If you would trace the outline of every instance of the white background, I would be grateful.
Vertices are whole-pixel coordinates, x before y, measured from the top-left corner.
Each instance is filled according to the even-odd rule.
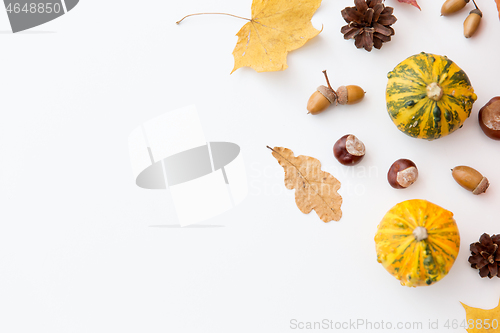
[[[257,73],[246,67],[231,74],[236,34],[245,21],[225,16],[197,16],[175,25],[183,15],[196,12],[224,12],[249,17],[251,1],[103,1],[83,0],[69,14],[24,33],[11,34],[6,12],[0,11],[1,72],[0,81],[0,332],[292,332],[290,320],[343,322],[360,318],[374,322],[422,322],[425,333],[429,321],[439,320],[440,331],[465,332],[442,327],[446,320],[462,322],[466,314],[459,301],[475,307],[494,308],[500,298],[500,279],[483,279],[468,265],[469,243],[477,241],[483,232],[500,233],[499,209],[500,193],[500,143],[486,137],[477,124],[477,110],[498,94],[500,24],[493,0],[477,0],[485,16],[476,37],[464,39],[461,26],[473,4],[452,17],[440,17],[441,1],[419,0],[422,10],[390,0],[398,19],[393,40],[371,53],[357,49],[338,32],[344,23],[339,12],[354,2],[325,0],[312,20],[315,27],[324,29],[320,35],[288,56],[289,68],[283,72]],[[180,229],[168,191],[143,190],[135,186],[129,161],[127,141],[130,132],[145,121],[163,113],[190,104],[197,105],[207,140],[234,142],[241,146],[249,177],[250,194],[240,206],[197,227]],[[449,56],[468,74],[478,96],[471,117],[458,132],[433,142],[410,138],[399,132],[388,117],[385,105],[386,73],[401,61],[422,51]],[[377,263],[374,240],[377,225],[387,210],[397,203],[410,198],[425,198],[455,213],[462,240],[461,251],[450,273],[434,286],[417,288],[403,287]],[[288,147],[298,154],[319,158],[324,169],[342,181],[343,217],[340,222],[323,223],[314,212],[304,216],[295,205],[293,191],[285,190],[282,170],[265,145]],[[305,105],[317,86],[324,83],[322,69],[327,69],[333,86],[358,84],[368,93],[360,105],[333,107],[319,116],[306,115]],[[366,145],[367,155],[360,165],[350,168],[339,165],[332,155],[333,142],[346,133],[356,134]],[[393,190],[386,181],[386,172],[393,161],[402,157],[413,159],[420,171],[420,179],[408,190]],[[472,165],[490,179],[491,186],[485,195],[475,196],[456,185],[449,170],[457,165]]]

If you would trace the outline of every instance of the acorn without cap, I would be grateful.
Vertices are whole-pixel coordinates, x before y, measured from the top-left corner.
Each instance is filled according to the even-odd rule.
[[[336,93],[330,85],[325,69],[323,72],[325,76],[328,86],[319,86],[316,92],[313,93],[309,99],[307,106],[308,113],[315,115],[322,112],[332,104],[335,102],[342,105],[349,104],[353,104],[357,103],[363,99],[365,92],[361,87],[354,85],[342,86],[337,89]]]

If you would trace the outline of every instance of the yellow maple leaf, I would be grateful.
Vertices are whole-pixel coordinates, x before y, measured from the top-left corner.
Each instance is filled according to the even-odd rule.
[[[322,0],[253,0],[251,20],[243,26],[237,34],[238,41],[233,52],[235,63],[232,73],[237,69],[245,66],[250,67],[259,72],[284,70],[288,67],[286,59],[288,52],[300,48],[309,40],[319,34],[320,30],[315,29],[310,22],[313,15],[320,5]]]
[[[461,303],[464,308],[465,308],[467,321],[467,329],[468,333],[500,333],[500,301],[499,305],[495,308],[488,310],[477,308],[471,307]]]
[[[341,208],[342,198],[338,193],[341,184],[337,179],[327,172],[321,170],[321,164],[319,160],[311,157],[302,155],[295,157],[293,151],[289,149],[281,147],[269,148],[273,151],[272,155],[276,158],[285,171],[285,186],[289,189],[295,189],[295,199],[297,207],[305,214],[309,213],[314,209],[322,221],[327,222],[332,220],[339,221],[342,215]]]

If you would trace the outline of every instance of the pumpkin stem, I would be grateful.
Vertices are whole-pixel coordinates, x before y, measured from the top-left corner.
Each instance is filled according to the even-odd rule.
[[[421,241],[427,239],[428,237],[428,233],[426,228],[421,226],[418,226],[413,230],[413,234],[415,238],[417,241]]]
[[[427,97],[433,100],[438,101],[442,98],[443,94],[443,90],[436,81],[427,86]]]

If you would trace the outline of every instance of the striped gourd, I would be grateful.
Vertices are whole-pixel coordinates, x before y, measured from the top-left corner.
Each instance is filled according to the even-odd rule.
[[[389,115],[399,130],[410,136],[430,140],[436,139],[449,134],[461,127],[466,119],[470,116],[473,104],[477,97],[466,74],[455,63],[444,56],[429,54],[423,52],[406,59],[395,67],[393,71],[388,73],[388,82],[386,90],[386,100]]]
[[[405,286],[412,287],[429,285],[438,281],[446,275],[451,268],[459,252],[460,242],[459,232],[452,213],[426,200],[415,199],[402,202],[393,207],[384,217],[379,225],[375,238],[377,255],[377,259],[387,271],[397,278]]]

